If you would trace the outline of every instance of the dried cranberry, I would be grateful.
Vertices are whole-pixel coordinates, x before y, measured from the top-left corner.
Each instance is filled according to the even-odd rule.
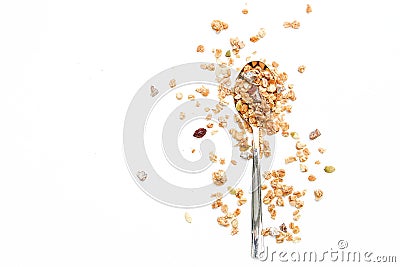
[[[204,128],[200,128],[198,129],[194,132],[193,136],[197,138],[202,138],[207,132],[208,131]]]

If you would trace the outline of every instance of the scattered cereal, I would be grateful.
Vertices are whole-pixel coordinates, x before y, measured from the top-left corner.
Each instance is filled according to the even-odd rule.
[[[199,93],[203,96],[206,97],[208,96],[210,91],[208,90],[210,89],[206,88],[203,84],[202,86],[194,90]]]
[[[147,174],[146,172],[141,170],[142,171],[138,171],[136,174],[137,178],[141,181],[142,181],[146,180],[148,175]]]
[[[309,134],[309,139],[312,140],[316,139],[317,138],[321,135],[320,131],[317,129],[313,131]]]
[[[159,93],[158,88],[157,90],[153,84],[150,88],[150,96],[152,97],[154,97]]]
[[[210,152],[209,157],[210,161],[214,163],[216,163],[218,158],[217,155],[214,154],[214,152]]]
[[[298,72],[300,73],[304,73],[304,72],[306,68],[304,65],[302,65],[298,67]]]
[[[196,51],[200,53],[203,53],[205,50],[204,46],[202,45],[198,45]]]
[[[189,94],[188,96],[188,100],[191,101],[192,101],[196,98],[195,97],[193,94]]]
[[[285,160],[285,164],[287,164],[291,163],[298,160],[297,159],[297,158],[293,156],[289,156],[291,157],[287,157]]]
[[[307,5],[306,9],[306,13],[308,13],[308,14],[312,12],[312,8],[308,3]]]
[[[315,200],[318,201],[323,197],[323,191],[320,189],[316,189],[318,190],[314,190],[314,192]]]
[[[184,120],[186,116],[184,112],[180,112],[179,118],[180,120]]]
[[[233,165],[237,165],[237,161],[235,160],[231,160],[231,164]]]
[[[180,92],[177,92],[176,95],[176,99],[178,100],[182,100],[183,96],[184,95]]]
[[[211,23],[211,28],[217,33],[222,32],[220,31],[224,30],[228,29],[228,24],[222,21],[218,20],[213,20]]]
[[[299,29],[300,27],[300,22],[299,22],[296,20],[292,21],[294,22],[284,22],[283,24],[284,28],[288,28]]]
[[[242,9],[242,14],[248,14],[248,10],[246,9]]]
[[[196,107],[200,107],[201,103],[198,101],[196,101],[195,105]]]
[[[319,149],[318,147],[318,151],[322,154],[326,152],[326,149],[320,147]]]
[[[319,165],[321,162],[318,160],[316,160],[315,163],[317,165]]]
[[[171,79],[169,82],[170,89],[171,88],[177,87],[176,86],[176,80],[175,79]]]
[[[300,164],[300,171],[303,172],[307,172],[308,171],[308,167],[306,165],[302,164]]]
[[[308,180],[311,181],[315,181],[316,179],[316,177],[315,176],[311,174],[311,175],[308,176]]]
[[[220,158],[220,164],[223,165],[225,164],[225,159],[224,158]]]
[[[213,128],[213,123],[209,123],[205,126],[208,128]]]
[[[217,171],[212,173],[212,179],[214,184],[218,186],[224,185],[227,180],[226,174],[224,170],[219,170]]]

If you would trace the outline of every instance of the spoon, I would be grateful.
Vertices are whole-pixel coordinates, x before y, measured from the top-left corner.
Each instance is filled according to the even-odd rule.
[[[268,78],[265,75],[269,69],[263,62],[257,61],[253,61],[246,64],[238,75],[234,88],[234,100],[237,111],[238,110],[241,117],[251,128],[247,129],[253,133],[253,155],[252,178],[251,222],[251,237],[252,241],[251,246],[251,258],[260,259],[263,255],[264,251],[263,238],[261,234],[262,228],[261,188],[260,159],[260,126],[262,126],[257,120],[257,112],[259,112],[262,99],[262,94],[260,94],[260,86],[262,86],[262,82]],[[265,79],[260,79],[261,76]],[[273,75],[271,71],[268,72]]]

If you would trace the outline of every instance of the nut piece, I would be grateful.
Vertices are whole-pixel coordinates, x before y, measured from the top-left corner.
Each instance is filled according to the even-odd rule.
[[[148,175],[146,175],[148,174],[144,171],[141,170],[137,172],[136,175],[139,180],[142,181],[146,180]]]
[[[304,72],[306,68],[304,65],[302,65],[298,67],[298,72],[300,73],[304,73]]]
[[[200,53],[203,53],[205,50],[204,46],[202,45],[198,45],[196,51]]]
[[[302,164],[300,164],[300,171],[303,172],[307,172],[308,171],[308,167],[306,165]]]
[[[221,186],[226,183],[227,179],[226,174],[224,170],[219,170],[217,171],[212,173],[212,179],[214,184],[218,186]]]
[[[311,181],[315,181],[316,179],[316,177],[315,176],[311,174],[311,175],[308,176],[308,180]]]
[[[308,13],[308,14],[312,12],[312,8],[308,3],[307,5],[306,9],[306,13]]]
[[[192,223],[192,218],[189,213],[185,212],[185,216],[184,214],[186,222],[191,223]]]
[[[333,166],[325,166],[324,171],[327,173],[333,173],[335,171],[335,167]]]
[[[178,100],[182,100],[183,96],[184,95],[180,92],[177,92],[176,95],[176,99]]]
[[[157,88],[153,85],[150,87],[150,95],[151,97],[155,97],[159,92]]]
[[[284,22],[283,24],[284,28],[288,28],[299,29],[300,27],[300,22],[299,22],[295,20],[292,22]]]
[[[217,33],[222,32],[220,31],[224,30],[228,29],[228,24],[222,21],[218,20],[213,20],[211,23],[211,28]]]
[[[300,150],[306,147],[306,144],[299,141],[297,141],[296,144],[296,149],[299,150]]]
[[[169,82],[169,84],[170,88],[174,88],[176,85],[176,80],[175,79],[171,79]]]
[[[315,139],[321,135],[320,131],[317,129],[313,131],[309,134],[309,136],[310,140],[314,140]]]
[[[318,201],[323,197],[323,191],[320,189],[316,189],[318,190],[314,190],[314,192],[315,200]]]

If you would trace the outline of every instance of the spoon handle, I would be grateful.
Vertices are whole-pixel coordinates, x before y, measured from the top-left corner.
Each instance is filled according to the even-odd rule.
[[[253,126],[253,156],[252,179],[252,192],[251,211],[252,241],[251,250],[251,254],[252,258],[259,259],[264,252],[263,237],[261,234],[262,228],[262,219],[261,196],[261,178],[260,167],[259,142],[260,138],[259,133],[259,129]]]

